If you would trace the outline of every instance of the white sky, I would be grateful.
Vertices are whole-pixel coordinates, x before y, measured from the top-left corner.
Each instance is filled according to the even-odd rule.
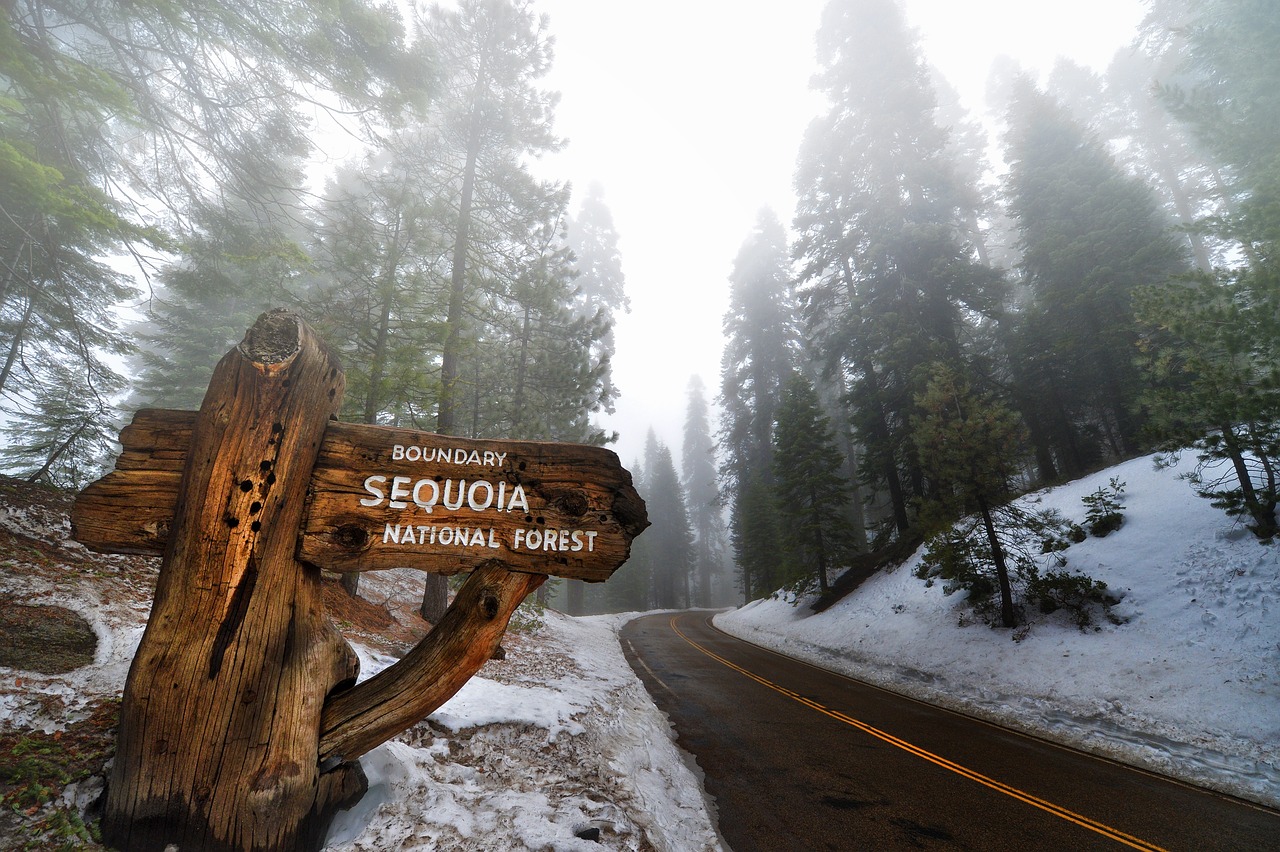
[[[689,376],[700,373],[711,397],[718,393],[722,323],[732,262],[763,206],[771,206],[785,225],[794,205],[791,180],[802,131],[823,105],[807,86],[814,71],[814,38],[825,0],[653,0],[626,4],[612,0],[539,0],[556,38],[556,61],[546,86],[562,93],[555,127],[570,144],[546,163],[548,177],[573,180],[576,202],[592,181],[599,181],[618,230],[632,312],[618,320],[614,377],[623,394],[607,426],[623,433],[616,449],[627,466],[639,456],[650,425],[679,458]],[[1084,0],[1050,7],[1025,0],[905,0],[909,19],[919,30],[927,57],[957,89],[970,110],[981,111],[987,71],[994,57],[1003,53],[1045,73],[1059,54],[1102,70],[1118,48],[1130,42],[1143,13],[1142,0]]]

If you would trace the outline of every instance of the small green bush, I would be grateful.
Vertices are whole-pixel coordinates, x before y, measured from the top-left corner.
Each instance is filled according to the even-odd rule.
[[[1110,619],[1110,607],[1119,601],[1107,591],[1107,584],[1082,574],[1070,574],[1064,571],[1051,571],[1037,577],[1028,584],[1028,597],[1036,601],[1042,613],[1049,614],[1061,609],[1071,614],[1078,627],[1083,630],[1093,625],[1093,609],[1100,606]]]
[[[1127,484],[1119,481],[1117,477],[1112,477],[1107,488],[1100,487],[1094,492],[1081,498],[1085,508],[1085,525],[1091,535],[1102,538],[1120,528],[1124,519],[1121,510],[1125,508],[1120,498]]]

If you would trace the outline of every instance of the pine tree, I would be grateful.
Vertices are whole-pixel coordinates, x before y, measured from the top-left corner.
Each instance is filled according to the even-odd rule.
[[[962,360],[968,317],[991,313],[1000,298],[1000,277],[982,264],[968,237],[980,202],[977,192],[959,179],[945,131],[935,122],[936,99],[916,40],[894,0],[831,0],[824,12],[818,40],[819,71],[814,86],[826,96],[830,107],[807,128],[796,171],[797,206],[795,255],[801,264],[799,290],[813,352],[828,370],[846,375],[853,409],[851,420],[863,447],[863,474],[868,485],[888,492],[893,532],[901,536],[911,527],[910,500],[923,496],[924,470],[910,443],[908,420],[922,365],[932,360]]]
[[[441,364],[437,431],[452,435],[462,428],[467,391],[461,357],[478,336],[469,328],[468,314],[479,308],[487,297],[514,283],[511,270],[505,266],[507,246],[524,244],[533,220],[552,222],[559,218],[565,201],[559,188],[534,179],[526,166],[527,157],[555,150],[560,144],[550,130],[555,96],[538,88],[536,82],[548,71],[552,58],[551,41],[545,32],[546,20],[535,18],[528,3],[505,0],[463,0],[455,11],[433,6],[422,23],[423,37],[432,45],[443,72],[436,142],[448,159],[453,177],[447,187],[449,254],[447,262],[449,289]]]
[[[653,587],[654,604],[662,610],[689,606],[691,599],[691,577],[694,566],[694,540],[683,493],[670,451],[664,444],[658,442],[651,462],[646,464],[645,490],[642,494],[648,508],[651,525],[646,534],[652,534],[648,547]]]
[[[550,130],[555,97],[535,85],[550,67],[552,52],[544,20],[535,18],[527,2],[504,0],[464,0],[453,10],[433,5],[420,21],[420,40],[433,52],[441,70],[438,105],[430,139],[443,163],[439,201],[444,205],[443,230],[449,246],[445,264],[448,282],[435,427],[442,435],[464,432],[466,403],[485,391],[479,382],[468,388],[465,356],[485,335],[469,318],[484,314],[489,302],[515,283],[523,269],[505,264],[513,247],[521,247],[537,223],[558,220],[565,199],[559,188],[534,179],[526,166],[528,156],[555,150],[559,143]],[[421,614],[434,624],[442,616],[448,593],[443,576],[428,576]]]
[[[730,278],[730,304],[724,320],[725,346],[722,357],[720,403],[722,418],[718,444],[726,493],[731,496],[730,527],[735,560],[741,575],[741,584],[748,597],[778,588],[772,581],[780,575],[776,563],[780,556],[772,510],[759,510],[772,492],[772,432],[782,388],[794,369],[797,342],[794,324],[794,305],[785,234],[774,213],[764,209],[759,216],[757,226],[738,252]]]
[[[0,453],[7,465],[31,482],[44,482],[60,488],[78,491],[102,473],[116,448],[115,439],[121,425],[113,404],[113,396],[123,388],[123,379],[100,374],[93,382],[87,382],[79,369],[54,362],[23,400],[6,407],[9,423],[4,428],[7,439]]]
[[[265,220],[283,213],[265,200],[299,173],[278,169],[280,147],[305,146],[309,119],[300,112],[304,87],[315,100],[360,109],[391,91],[401,37],[395,17],[361,4],[297,3],[288,8],[252,3],[192,4],[95,2],[53,5],[16,0],[0,16],[0,264],[0,356],[6,363],[0,382],[10,393],[11,411],[46,424],[60,420],[64,406],[57,393],[77,395],[96,410],[102,388],[119,384],[113,364],[133,350],[114,309],[137,293],[103,257],[128,253],[146,269],[153,268],[152,249],[205,251],[217,241],[202,231],[231,198],[250,206]],[[19,364],[25,374],[20,388],[9,385]],[[162,362],[180,354],[176,349],[158,355]],[[51,399],[49,412],[33,403]],[[171,391],[157,384],[147,394]],[[188,339],[200,334],[179,326]]]
[[[1098,141],[1075,123],[1061,106],[1025,80],[1015,86],[1007,143],[1009,209],[1019,228],[1020,274],[1029,296],[1010,347],[1028,423],[1047,432],[1039,440],[1049,448],[1055,468],[1045,469],[1049,458],[1042,456],[1041,475],[1080,473],[1102,456],[1123,457],[1139,448],[1141,422],[1134,409],[1141,380],[1132,361],[1136,339],[1131,298],[1134,287],[1168,279],[1186,269],[1184,255],[1146,184],[1125,174]]]
[[[1196,490],[1230,515],[1242,519],[1259,539],[1270,541],[1280,532],[1277,510],[1280,499],[1280,345],[1280,281],[1267,269],[1208,276],[1146,289],[1138,293],[1138,316],[1148,330],[1142,344],[1151,385],[1143,395],[1152,434],[1161,441],[1169,464],[1188,446],[1197,454],[1197,464],[1190,478]]]
[[[603,188],[594,182],[579,207],[577,215],[569,220],[567,232],[569,245],[575,257],[576,280],[575,313],[581,318],[605,327],[592,348],[593,361],[608,365],[616,351],[613,330],[616,313],[630,311],[630,303],[626,291],[619,241],[611,213],[603,199]],[[604,410],[611,412],[618,391],[609,375],[603,390]]]
[[[130,407],[148,406],[198,410],[214,366],[264,311],[290,303],[290,288],[309,262],[302,245],[301,224],[289,217],[263,224],[241,200],[228,198],[224,207],[203,207],[191,216],[193,230],[183,241],[181,254],[160,269],[142,320],[131,328],[139,343],[139,351],[133,359],[135,378],[129,402]],[[291,188],[283,188],[278,199],[282,210],[298,198]]]
[[[1227,211],[1221,163],[1208,153],[1162,103],[1152,83],[1171,74],[1170,57],[1156,57],[1129,47],[1118,51],[1103,76],[1061,59],[1048,79],[1047,91],[1061,101],[1078,123],[1098,133],[1118,162],[1128,171],[1152,187],[1169,220],[1174,221],[1197,268],[1207,273],[1235,247],[1209,232],[1201,220],[1207,216],[1218,216]]]
[[[642,535],[633,542],[629,558],[603,585],[604,610],[616,612],[643,611],[653,608],[654,583],[653,578],[653,545]],[[638,458],[630,466],[635,487],[643,498],[647,495],[648,470]],[[646,533],[652,531],[652,526]]]
[[[691,526],[695,537],[694,571],[696,592],[694,602],[699,606],[710,607],[716,599],[728,599],[720,589],[726,544],[720,491],[718,487],[714,440],[711,436],[708,406],[701,377],[691,376],[688,388],[688,399],[681,452],[681,480],[687,499]]]
[[[1207,230],[1240,246],[1243,257],[1206,275],[1140,292],[1138,313],[1149,329],[1143,343],[1152,386],[1144,398],[1154,431],[1168,450],[1190,445],[1199,459],[1191,478],[1197,490],[1231,515],[1242,518],[1260,539],[1270,540],[1278,533],[1277,436],[1277,310],[1280,300],[1280,141],[1280,65],[1271,46],[1280,30],[1272,5],[1258,0],[1213,0],[1199,5],[1177,0],[1154,2],[1147,21],[1147,47],[1175,69],[1177,84],[1163,87],[1163,100],[1224,166],[1223,213],[1205,220]]]
[[[787,560],[788,554],[782,540],[777,501],[771,471],[749,471],[738,479],[734,492],[734,499],[730,520],[730,536],[741,589],[747,602],[772,594],[788,584],[792,572]]]
[[[344,417],[359,423],[388,423],[425,429],[432,424],[437,394],[438,354],[441,348],[444,292],[440,259],[448,249],[439,218],[441,214],[434,171],[439,167],[420,135],[409,128],[389,139],[383,149],[339,168],[325,189],[310,247],[314,268],[296,297],[316,318],[316,327],[340,350],[349,383],[344,398]]]
[[[819,592],[826,593],[829,588],[829,573],[842,565],[850,552],[852,542],[846,512],[852,491],[842,474],[843,460],[828,418],[822,413],[817,393],[806,379],[798,375],[791,379],[784,391],[775,429],[774,475],[776,480],[778,513],[791,567],[800,573],[792,581],[799,589],[816,579]]]
[[[91,473],[76,462],[74,475],[57,476],[71,457],[83,461],[97,453],[98,439],[80,425],[84,417],[96,417],[103,428],[113,418],[112,403],[123,379],[113,364],[132,348],[113,307],[137,293],[123,275],[101,259],[130,245],[160,245],[160,236],[103,188],[102,178],[114,153],[99,131],[114,118],[123,123],[131,117],[127,95],[118,82],[81,60],[61,53],[47,18],[22,5],[9,5],[0,21],[0,393],[19,442],[8,456],[21,472],[68,483]]]
[[[1019,469],[1018,461],[1023,440],[1021,423],[1011,411],[988,395],[974,393],[967,382],[950,367],[935,364],[924,392],[916,399],[920,413],[914,423],[914,439],[930,461],[931,472],[942,486],[933,491],[932,510],[945,526],[967,511],[974,510],[981,521],[985,550],[975,557],[974,548],[964,548],[962,560],[941,560],[940,573],[948,579],[956,580],[974,596],[986,588],[983,576],[987,570],[994,573],[999,594],[1001,624],[1012,628],[1017,622],[1010,568],[1007,556],[1010,527],[997,519],[997,509],[1009,497],[1011,484]],[[946,532],[941,540],[958,552],[954,533]],[[937,538],[931,546],[935,553],[940,549]],[[963,570],[957,570],[956,562],[964,563]]]

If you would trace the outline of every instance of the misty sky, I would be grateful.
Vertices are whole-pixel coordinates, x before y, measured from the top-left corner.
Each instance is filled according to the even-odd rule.
[[[720,332],[732,262],[763,206],[771,206],[787,224],[794,204],[791,179],[803,129],[823,105],[807,87],[814,70],[814,37],[825,0],[648,0],[644,3],[539,0],[556,38],[556,64],[546,84],[562,93],[556,127],[570,144],[547,163],[548,175],[574,181],[575,205],[592,180],[600,183],[619,232],[632,313],[619,318],[614,376],[623,396],[606,426],[623,434],[615,448],[626,465],[639,458],[650,425],[679,458],[689,376],[699,373],[713,398],[719,387]],[[993,58],[1004,53],[1044,75],[1060,55],[1102,71],[1116,50],[1131,42],[1144,11],[1142,0],[1080,0],[1054,8],[1021,0],[905,0],[909,20],[919,30],[926,56],[960,92],[971,112],[982,114],[987,73]]]

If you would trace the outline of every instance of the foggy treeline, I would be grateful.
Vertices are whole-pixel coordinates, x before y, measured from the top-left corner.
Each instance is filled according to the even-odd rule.
[[[594,187],[570,214],[570,188],[532,175],[529,160],[560,146],[553,129],[554,94],[538,86],[553,59],[546,24],[527,3],[485,0],[421,7],[404,20],[391,7],[370,3],[118,3],[114,2],[6,3],[0,33],[1,204],[0,377],[8,426],[4,461],[32,478],[76,488],[98,474],[123,412],[142,406],[198,408],[212,367],[266,308],[296,309],[338,350],[347,373],[344,418],[471,436],[605,442],[591,414],[610,409],[617,394],[610,377],[612,313],[627,307],[611,214]]]
[[[981,595],[1022,580],[1024,601],[1099,591],[1087,578],[1019,576],[1008,543],[1038,519],[1005,513],[1011,497],[1039,485],[1063,481],[1145,451],[1186,449],[1193,485],[1267,541],[1276,534],[1278,424],[1280,188],[1280,18],[1272,4],[1250,0],[1152,0],[1138,39],[1100,75],[1061,60],[1043,84],[1008,61],[991,72],[986,125],[964,114],[951,87],[932,72],[894,0],[832,0],[823,14],[814,84],[827,106],[809,125],[795,165],[797,210],[789,231],[766,209],[733,266],[722,371],[720,454],[735,562],[747,600],[783,588],[821,587],[859,551],[907,554],[926,539],[936,576]],[[1017,617],[1007,594],[998,617],[1009,627]],[[1122,502],[1118,491],[1097,497],[1111,508]],[[960,533],[959,518],[978,518]]]
[[[823,586],[859,552],[915,543],[1034,484],[1061,481],[1146,449],[1191,447],[1199,488],[1267,540],[1276,533],[1277,240],[1280,236],[1280,17],[1262,0],[1152,0],[1138,41],[1100,75],[1063,61],[1043,84],[1009,63],[992,70],[987,123],[965,114],[953,90],[931,70],[894,0],[831,0],[820,24],[815,88],[827,99],[796,156],[797,215],[789,228],[765,210],[733,263],[719,399],[693,381],[679,463],[656,436],[633,466],[654,522],[616,578],[601,588],[570,583],[550,591],[572,611],[720,604],[786,587]],[[614,405],[612,319],[628,306],[613,219],[598,187],[574,200],[567,184],[534,176],[530,161],[557,148],[553,94],[539,84],[553,61],[550,24],[529,0],[466,0],[407,11],[369,2],[13,1],[0,14],[0,385],[6,470],[72,489],[100,475],[126,413],[142,406],[196,408],[215,363],[266,308],[295,308],[339,351],[348,376],[343,418],[477,437],[609,442],[593,416]]]

